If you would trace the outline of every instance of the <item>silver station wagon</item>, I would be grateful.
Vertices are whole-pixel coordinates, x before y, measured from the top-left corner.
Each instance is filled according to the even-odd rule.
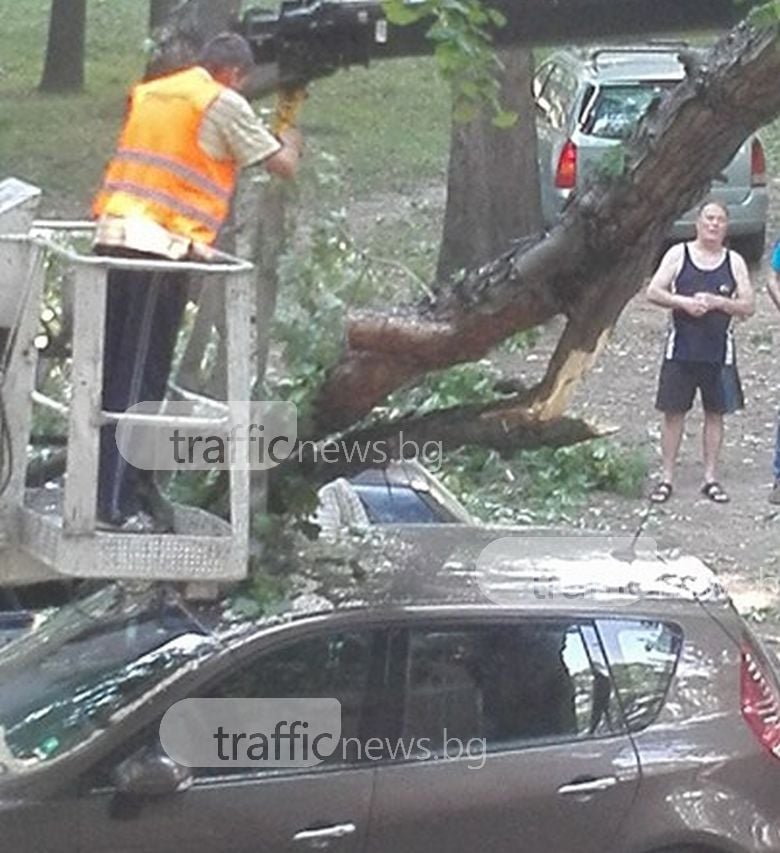
[[[547,226],[553,224],[568,197],[623,139],[628,137],[653,103],[685,77],[685,71],[677,54],[688,46],[681,43],[657,43],[561,50],[550,55],[538,69],[533,82],[533,92],[536,108],[543,213]],[[765,247],[768,200],[765,157],[761,141],[754,135],[744,143],[722,174],[712,183],[711,196],[726,204],[729,214],[729,233],[733,247],[750,262],[760,261]],[[695,235],[696,210],[691,210],[675,223],[669,237],[673,240],[692,239]]]

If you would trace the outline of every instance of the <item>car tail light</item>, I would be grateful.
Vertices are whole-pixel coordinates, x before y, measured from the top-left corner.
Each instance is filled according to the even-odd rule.
[[[763,747],[775,757],[780,759],[780,687],[767,661],[750,643],[746,642],[742,649],[741,672],[741,709],[743,717],[750,728]]]
[[[567,140],[562,149],[560,154],[555,177],[555,187],[561,189],[574,189],[576,185],[577,169],[577,147],[571,140]]]
[[[753,139],[751,146],[751,186],[766,186],[767,182],[766,171],[766,163],[764,151],[762,144],[758,139]]]

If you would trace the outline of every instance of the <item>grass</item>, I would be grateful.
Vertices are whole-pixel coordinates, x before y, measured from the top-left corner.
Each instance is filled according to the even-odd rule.
[[[352,206],[370,198],[378,201],[364,213],[360,207],[360,237],[371,252],[403,259],[423,276],[433,270],[441,225],[438,205],[429,204],[430,188],[444,186],[448,154],[450,101],[446,84],[438,78],[432,58],[386,62],[342,72],[313,84],[301,118],[309,155],[304,161],[300,181],[300,210],[315,218],[324,210]],[[75,95],[44,95],[37,92],[46,44],[50,0],[0,0],[0,162],[3,175],[13,174],[44,188],[43,213],[74,217],[85,215],[120,126],[127,91],[144,69],[148,3],[135,0],[90,0],[88,6],[86,91]],[[780,171],[780,123],[768,125],[763,134],[771,174]],[[333,178],[328,184],[319,179],[326,159]]]
[[[86,87],[83,93],[72,95],[43,95],[36,91],[42,70],[47,36],[49,0],[0,0],[0,58],[0,161],[3,173],[19,177],[44,188],[44,211],[76,218],[87,212],[89,202],[117,134],[123,111],[127,85],[144,67],[143,42],[148,11],[145,4],[126,0],[97,0],[88,4]]]
[[[0,161],[4,175],[13,174],[45,189],[44,212],[76,217],[85,214],[120,127],[127,90],[143,71],[148,4],[137,0],[90,0],[88,7],[86,90],[76,95],[43,95],[37,91],[45,51],[50,0],[0,0]],[[307,158],[301,179],[305,204],[334,205],[378,192],[408,193],[423,184],[442,180],[446,168],[449,103],[445,84],[436,78],[432,60],[425,58],[354,69],[313,84],[301,119],[310,153],[326,153],[335,159],[339,175],[338,187],[324,192],[311,173],[318,157]]]

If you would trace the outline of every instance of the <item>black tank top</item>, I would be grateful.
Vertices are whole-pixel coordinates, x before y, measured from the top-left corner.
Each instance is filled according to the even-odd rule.
[[[723,311],[711,311],[696,319],[682,310],[673,310],[672,315],[672,325],[667,343],[666,358],[679,361],[692,361],[724,364],[733,361],[733,350],[730,328],[731,316]],[[730,263],[730,254],[727,250],[725,258],[719,266],[711,270],[699,269],[692,261],[687,244],[685,244],[683,265],[674,283],[674,292],[679,295],[693,296],[697,293],[706,292],[728,298],[732,297],[736,289],[736,283]]]

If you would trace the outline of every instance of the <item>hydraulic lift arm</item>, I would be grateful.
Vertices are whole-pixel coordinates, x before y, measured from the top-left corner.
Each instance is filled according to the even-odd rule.
[[[293,123],[306,86],[311,81],[355,65],[367,66],[371,60],[427,55],[434,51],[434,43],[426,36],[435,19],[429,16],[409,25],[399,26],[388,21],[381,0],[285,0],[276,10],[257,8],[246,10],[240,29],[252,46],[258,66],[271,70],[265,83],[255,88],[255,96],[274,89],[280,93],[275,130],[279,131]],[[527,45],[599,40],[614,37],[650,37],[665,33],[729,27],[746,15],[755,2],[735,3],[731,0],[485,0],[486,4],[502,13],[506,20],[506,26],[490,29],[494,45],[522,44]],[[420,0],[409,0],[410,8],[419,5]]]

